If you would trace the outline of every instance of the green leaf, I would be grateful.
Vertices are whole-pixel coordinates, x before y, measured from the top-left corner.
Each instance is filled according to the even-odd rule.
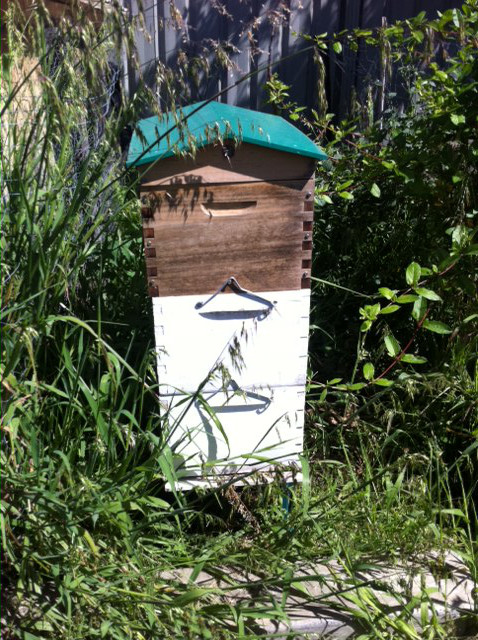
[[[363,332],[368,331],[369,329],[372,325],[372,321],[370,320],[366,320],[361,324],[360,329],[360,331]]]
[[[466,519],[467,517],[464,512],[460,509],[456,508],[445,508],[443,509],[434,509],[433,512],[439,514],[451,515],[455,515]]]
[[[213,594],[218,594],[222,593],[221,589],[215,588],[196,588],[188,591],[178,596],[172,601],[171,606],[176,607],[181,607],[185,605],[198,600],[205,596]]]
[[[374,380],[373,383],[374,384],[378,386],[387,387],[389,387],[393,385],[394,384],[393,381],[390,380],[385,378],[379,378],[381,379]]]
[[[353,184],[353,180],[349,180],[337,186],[337,191],[340,192],[345,190],[350,186]]]
[[[412,37],[419,43],[421,43],[424,39],[424,34],[422,31],[414,30],[412,32]]]
[[[376,320],[377,317],[380,312],[381,308],[380,302],[373,305],[366,305],[362,308],[359,309],[360,317],[363,318],[368,319],[372,321]]]
[[[411,315],[418,323],[422,319],[427,310],[428,305],[426,299],[422,297],[420,297],[415,301]]]
[[[392,334],[390,334],[386,336],[385,335],[384,340],[385,346],[388,353],[391,357],[396,357],[400,352],[400,346],[398,342]]]
[[[412,286],[416,286],[419,280],[421,273],[421,268],[419,264],[413,261],[406,269],[406,281],[408,285]]]
[[[401,308],[400,305],[394,304],[381,309],[380,313],[381,315],[394,313],[396,311]]]
[[[433,291],[429,289],[422,287],[416,287],[415,290],[416,293],[425,298],[432,301],[442,301],[441,297]]]
[[[83,536],[85,540],[90,548],[93,554],[96,556],[99,554],[99,550],[92,537],[90,533],[85,529],[84,528],[83,535]]]
[[[143,499],[142,502],[156,509],[164,509],[169,510],[171,509],[171,505],[167,502],[157,497],[152,496],[148,496]]]
[[[372,188],[371,186],[370,192],[374,197],[379,198],[381,195],[381,191],[377,184],[375,183],[373,183]]]
[[[379,293],[384,297],[389,300],[393,300],[396,296],[396,292],[395,292],[390,289],[386,287],[382,287],[378,289]]]
[[[423,324],[423,327],[428,330],[440,334],[450,334],[452,331],[447,325],[439,321],[425,320]]]
[[[420,640],[420,636],[415,629],[411,624],[401,619],[397,618],[394,622],[397,629],[403,637],[405,637],[411,640]]]
[[[465,225],[460,224],[455,226],[452,230],[451,237],[453,245],[457,245],[458,247],[462,247],[468,241],[469,235],[469,231]]]
[[[384,167],[390,170],[391,170],[395,169],[396,165],[396,162],[394,161],[387,161],[383,160],[382,163]]]
[[[417,295],[411,294],[406,294],[399,296],[396,300],[397,303],[404,304],[414,302],[418,299]]]
[[[345,191],[341,191],[337,193],[340,197],[346,200],[353,200],[354,198],[353,194],[349,192]]]
[[[364,364],[363,369],[363,375],[365,379],[369,381],[373,379],[375,373],[375,369],[373,364],[369,362],[368,362]]]
[[[201,394],[197,394],[197,401],[200,405],[203,410],[208,414],[215,426],[221,434],[227,446],[229,456],[229,442],[228,437],[223,427],[223,426],[215,412]]]
[[[336,54],[340,54],[342,51],[342,46],[340,42],[334,42],[333,47],[333,49]]]
[[[332,204],[333,202],[331,198],[326,194],[319,194],[317,197],[322,201],[328,204]]]
[[[401,358],[401,362],[404,362],[410,364],[424,364],[428,361],[425,357],[417,356],[410,354],[406,354]]]
[[[446,81],[448,77],[446,73],[443,71],[439,70],[435,70],[434,79],[437,79],[444,82]]]
[[[171,447],[164,447],[157,459],[161,470],[163,474],[169,485],[169,487],[178,501],[180,501],[178,493],[176,489],[176,485],[177,477],[175,471],[174,456],[170,448]]]
[[[363,389],[366,385],[365,383],[354,383],[352,384],[348,384],[346,385],[346,389],[350,391],[355,391]]]
[[[465,251],[465,255],[478,255],[478,244],[472,244],[474,245],[470,245]]]
[[[452,122],[452,123],[456,125],[463,124],[466,122],[466,119],[464,115],[456,114],[454,113],[450,115],[450,119]]]

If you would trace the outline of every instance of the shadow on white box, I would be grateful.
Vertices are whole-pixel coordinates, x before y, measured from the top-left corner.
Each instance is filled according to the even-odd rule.
[[[181,296],[153,298],[153,306],[159,378],[173,388],[193,392],[206,377],[215,364],[221,362],[229,371],[240,387],[271,386],[305,386],[306,377],[309,319],[310,290],[303,290],[263,292],[254,294],[271,302],[274,307],[268,308],[256,300],[234,294],[220,294],[208,304],[204,304],[210,296]],[[237,341],[240,347],[240,355],[230,357]],[[211,381],[204,390],[213,390],[217,388],[217,382]]]
[[[168,421],[173,430],[171,441],[179,467],[178,474],[184,477],[182,485],[208,484],[215,475],[226,476],[235,473],[248,475],[252,469],[266,470],[274,463],[286,466],[297,466],[303,445],[303,435],[310,290],[254,292],[255,299],[233,294],[220,294],[208,303],[209,296],[185,296],[153,298],[156,342],[162,411],[168,414]],[[200,392],[209,409],[193,395],[206,378]],[[267,307],[256,299],[260,297],[271,302]],[[216,367],[216,375],[208,375]]]
[[[175,395],[162,397],[163,412],[167,413],[172,434],[170,442],[183,475],[227,474],[244,471],[244,466],[258,469],[269,466],[275,462],[282,465],[299,462],[299,455],[303,448],[304,392],[303,387],[284,387],[280,388],[228,393],[223,391],[207,392],[202,394],[208,408],[193,396]]]

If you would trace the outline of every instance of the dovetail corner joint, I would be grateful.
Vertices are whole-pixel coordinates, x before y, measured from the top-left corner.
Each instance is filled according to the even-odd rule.
[[[150,286],[148,289],[148,295],[151,297],[158,297],[159,295],[159,293],[158,286]]]

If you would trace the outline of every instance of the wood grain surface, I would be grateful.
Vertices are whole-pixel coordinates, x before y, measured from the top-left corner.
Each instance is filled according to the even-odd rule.
[[[143,187],[154,187],[168,185],[189,185],[265,181],[299,179],[309,179],[315,169],[316,161],[310,158],[244,143],[238,145],[233,156],[229,159],[224,156],[221,145],[211,145],[198,151],[195,157],[172,157],[164,159],[146,168],[140,167],[140,173],[145,172],[142,181]]]
[[[234,276],[244,288],[252,290],[294,290],[310,285],[313,211],[307,210],[313,198],[313,179],[293,181],[238,183],[213,185],[175,186],[143,190],[141,196],[151,213],[150,217],[143,217],[145,251],[150,295],[175,296],[215,292],[228,277]]]

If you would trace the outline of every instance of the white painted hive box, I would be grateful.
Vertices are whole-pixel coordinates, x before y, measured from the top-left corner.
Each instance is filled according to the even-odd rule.
[[[139,166],[143,173],[140,191],[149,293],[152,297],[160,388],[163,410],[172,428],[171,442],[178,458],[178,472],[185,485],[206,481],[216,475],[243,474],[279,463],[288,467],[296,463],[302,449],[309,318],[315,164],[326,156],[302,133],[281,118],[215,103],[193,105],[183,110],[183,116],[188,117],[188,131],[181,135],[170,127],[175,122],[171,113],[162,120],[151,118],[140,122],[141,136],[133,137],[127,163]],[[197,149],[194,157],[178,157],[176,151],[186,151],[193,146]]]

